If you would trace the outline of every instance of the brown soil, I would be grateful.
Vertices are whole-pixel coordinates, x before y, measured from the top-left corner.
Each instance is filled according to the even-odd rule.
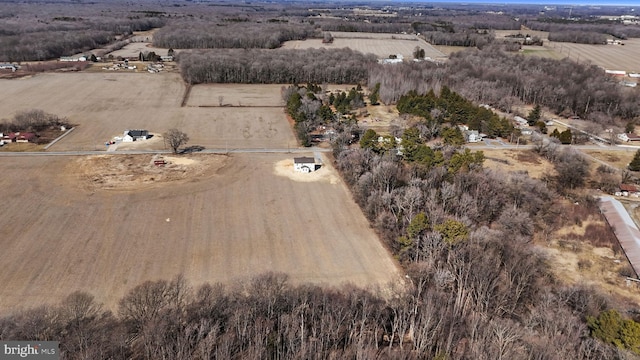
[[[169,279],[181,273],[194,287],[206,282],[234,283],[268,271],[287,273],[293,283],[309,282],[334,286],[350,283],[363,287],[386,287],[390,282],[402,284],[402,277],[393,259],[383,246],[329,162],[314,174],[295,174],[290,166],[292,154],[248,154],[220,155],[196,154],[163,157],[169,164],[162,168],[152,165],[153,155],[118,155],[83,157],[6,157],[1,161],[3,214],[0,218],[2,259],[0,298],[0,313],[21,308],[56,303],[75,290],[90,292],[109,309],[117,311],[117,302],[127,291],[146,280]]]
[[[84,182],[83,187],[90,191],[94,191],[102,189],[117,190],[137,190],[144,188],[163,186],[169,185],[173,186],[177,183],[191,180],[197,178],[210,175],[224,166],[228,158],[224,156],[198,155],[169,156],[148,154],[150,155],[103,155],[80,158],[68,165],[67,171],[78,171]],[[153,161],[166,161],[165,165],[157,166]]]

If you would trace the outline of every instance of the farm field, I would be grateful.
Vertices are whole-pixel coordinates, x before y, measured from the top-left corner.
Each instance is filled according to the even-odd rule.
[[[168,54],[168,49],[164,48],[153,47],[150,42],[133,42],[126,45],[122,48],[109,53],[106,55],[113,55],[114,58],[121,57],[125,57],[129,58],[134,57],[138,57],[140,53],[150,52],[154,52],[160,56],[164,56]],[[175,50],[176,55],[180,50]]]
[[[248,105],[269,103],[277,107],[235,107],[207,108],[195,106],[181,107],[185,87],[179,75],[174,73],[151,74],[147,73],[82,72],[60,74],[52,73],[40,74],[32,77],[12,80],[0,80],[0,95],[6,101],[0,102],[0,118],[10,118],[17,112],[34,108],[70,119],[71,123],[78,125],[73,133],[51,147],[50,151],[89,150],[100,150],[104,148],[104,143],[116,136],[121,136],[125,129],[146,129],[155,134],[160,134],[173,127],[178,128],[190,136],[189,145],[223,148],[230,145],[236,148],[284,148],[295,145],[295,137],[286,119],[280,98],[280,88],[269,85],[240,85],[234,90],[234,85],[221,85],[227,101]],[[207,88],[201,91],[197,85],[192,90],[195,104],[218,104],[218,92],[213,85],[202,85]],[[138,149],[164,149],[163,141],[150,141],[143,144],[135,143]]]
[[[193,87],[190,93],[186,106],[219,107],[221,102],[223,107],[228,106],[268,107],[279,106],[285,106],[281,94],[282,87],[286,87],[290,86],[289,84],[277,85],[266,84],[261,86],[242,84],[200,84]]]
[[[325,49],[338,48],[347,48],[364,53],[370,53],[375,55],[379,58],[386,58],[392,54],[400,54],[404,56],[405,60],[409,60],[413,59],[413,52],[416,46],[418,46],[425,50],[425,56],[436,59],[443,59],[447,56],[425,41],[414,36],[405,35],[389,34],[359,33],[355,36],[350,33],[332,33],[335,41],[331,44],[323,44],[321,39],[313,39],[289,41],[284,43],[283,48],[290,49],[327,48]],[[394,37],[403,37],[401,38],[391,38]]]
[[[378,239],[335,171],[328,164],[302,181],[293,174],[291,157],[284,154],[237,154],[232,156],[194,154],[175,158],[168,157],[169,164],[161,169],[153,166],[154,155],[74,157],[6,157],[0,163],[3,175],[0,193],[5,211],[0,219],[1,236],[0,312],[57,302],[74,290],[86,290],[111,309],[115,309],[116,301],[132,288],[146,280],[168,279],[182,273],[191,285],[219,282],[230,284],[267,271],[288,273],[293,283],[306,282],[335,285],[351,282],[359,286],[380,285],[400,281],[400,275],[393,260]]]
[[[628,72],[640,72],[640,65],[637,60],[640,56],[640,39],[629,39],[624,41],[625,45],[594,45],[552,42],[547,43],[546,47],[550,48],[557,52],[561,53],[563,57],[568,57],[573,60],[581,62],[590,62],[595,65],[597,65],[609,70],[624,70]]]

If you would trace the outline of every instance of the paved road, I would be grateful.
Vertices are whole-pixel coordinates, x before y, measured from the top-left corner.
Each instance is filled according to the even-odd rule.
[[[172,152],[168,150],[121,150],[113,152],[108,152],[103,150],[99,151],[95,150],[96,151],[75,151],[53,152],[0,152],[0,157],[5,156],[9,157],[30,156],[76,156],[99,155],[104,155],[108,154],[117,155],[156,154],[171,154]],[[307,148],[277,148],[269,149],[265,148],[245,149],[204,149],[200,151],[196,151],[193,153],[223,154],[240,153],[293,153],[328,152],[333,151],[330,149],[314,147]]]
[[[0,157],[7,156],[75,156],[100,155],[110,154],[117,155],[156,154],[171,154],[171,150],[118,150],[114,152],[108,152],[104,150],[95,150],[91,151],[69,151],[57,152],[53,151],[29,152],[6,152],[0,151]],[[196,151],[193,153],[223,154],[240,153],[299,153],[322,152],[331,152],[332,149],[313,147],[307,148],[249,148],[227,149],[204,149],[200,151]],[[533,149],[536,145],[514,145],[503,142],[504,146],[493,141],[489,144],[475,144],[467,147],[472,150],[480,150],[489,149],[494,150],[498,149],[511,150],[528,150]],[[562,145],[568,146],[580,151],[587,150],[629,151],[637,151],[640,147],[619,145],[615,146],[589,145]]]

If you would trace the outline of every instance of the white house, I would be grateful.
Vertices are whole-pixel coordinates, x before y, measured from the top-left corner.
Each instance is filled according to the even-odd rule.
[[[122,141],[123,142],[131,142],[141,140],[145,140],[149,138],[149,134],[147,130],[125,130],[123,134]]]
[[[8,69],[14,72],[20,67],[17,65],[12,64],[8,63],[2,63],[4,64],[0,64],[0,69]]]
[[[528,126],[528,121],[525,119],[519,116],[514,116],[514,119],[519,126]]]
[[[481,138],[479,132],[476,130],[471,130],[469,131],[465,131],[464,135],[466,139],[467,142],[471,143],[475,143],[481,141]]]
[[[316,169],[315,158],[311,157],[298,157],[294,158],[294,171],[299,172],[305,173],[309,173],[315,171]]]
[[[617,135],[618,139],[625,142],[634,141],[640,141],[640,136],[630,133],[622,133]]]

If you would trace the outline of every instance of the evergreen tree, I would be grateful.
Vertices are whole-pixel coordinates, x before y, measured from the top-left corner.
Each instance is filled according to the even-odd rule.
[[[634,157],[628,166],[628,169],[632,171],[640,171],[640,150],[638,150],[634,156]]]
[[[571,144],[572,142],[572,134],[570,129],[566,129],[566,130],[560,133],[558,138],[562,144]]]
[[[535,105],[535,106],[529,113],[527,117],[528,124],[531,126],[535,125],[540,119],[541,115],[541,110],[540,105]]]

